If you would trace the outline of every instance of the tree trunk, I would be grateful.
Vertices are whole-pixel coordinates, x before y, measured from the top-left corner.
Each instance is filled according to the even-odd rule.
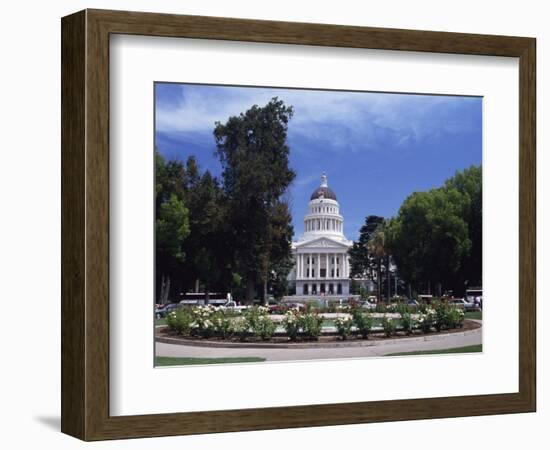
[[[378,261],[377,268],[377,293],[378,301],[382,300],[381,299],[381,266],[380,261]]]
[[[263,295],[262,304],[265,305],[268,303],[268,276],[267,273],[263,283]]]
[[[205,301],[205,305],[208,305],[209,303],[209,289],[207,284],[205,282],[205,298],[204,296]]]
[[[160,282],[159,294],[158,296],[157,303],[162,304],[163,304],[164,286],[165,281],[164,279],[164,275],[161,275]]]
[[[388,303],[390,302],[391,294],[391,286],[390,267],[390,260],[388,256],[387,261],[386,267],[387,279],[387,295]]]
[[[245,303],[248,304],[252,304],[254,299],[255,288],[255,284],[253,279],[249,277],[247,277],[246,288],[246,294]]]
[[[161,289],[160,296],[161,304],[166,304],[168,301],[169,294],[170,288],[170,278],[171,277],[162,275],[161,284]]]

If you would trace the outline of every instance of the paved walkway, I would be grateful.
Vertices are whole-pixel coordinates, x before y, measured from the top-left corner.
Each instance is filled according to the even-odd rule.
[[[391,341],[380,341],[380,345],[375,345],[363,347],[333,348],[314,348],[300,349],[288,348],[278,349],[268,348],[264,349],[258,348],[213,348],[161,343],[156,342],[156,355],[170,357],[198,357],[207,358],[230,357],[260,357],[270,361],[308,360],[319,359],[352,358],[382,356],[393,353],[427,350],[436,350],[482,344],[482,328],[462,333],[453,333],[445,335],[427,335],[423,341],[417,338],[405,339],[398,339]]]

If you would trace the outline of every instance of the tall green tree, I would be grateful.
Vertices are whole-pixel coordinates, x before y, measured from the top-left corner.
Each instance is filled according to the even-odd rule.
[[[464,207],[462,215],[468,227],[468,236],[471,242],[471,248],[469,252],[462,263],[462,275],[463,281],[471,285],[482,285],[482,281],[481,277],[482,271],[482,168],[479,166],[473,166],[461,172],[457,172],[455,176],[446,181],[444,187],[446,189],[455,189],[462,194],[466,198],[463,204]]]
[[[190,239],[186,240],[184,247],[187,253],[186,272],[193,278],[200,281],[205,295],[205,302],[209,303],[209,295],[212,289],[218,286],[226,274],[226,258],[227,260],[225,237],[225,212],[223,194],[217,180],[207,171],[201,175],[194,159],[190,157],[187,162],[187,173],[188,177],[187,196],[189,208]]]
[[[245,112],[229,118],[225,124],[217,122],[214,132],[217,148],[216,152],[220,159],[223,170],[223,188],[231,214],[228,218],[232,233],[230,241],[233,245],[235,271],[246,283],[246,302],[253,302],[256,284],[261,284],[269,275],[269,267],[275,264],[276,255],[272,252],[274,235],[270,232],[274,216],[274,211],[295,176],[294,172],[289,166],[289,148],[287,144],[287,134],[288,124],[293,114],[293,108],[285,105],[283,101],[273,98],[268,104],[262,107],[255,105]]]
[[[369,249],[368,243],[378,226],[383,223],[385,219],[382,216],[370,215],[365,218],[365,224],[361,227],[358,240],[354,242],[348,253],[350,257],[350,277],[367,277],[374,278],[374,274],[376,270],[376,263],[372,254]]]
[[[158,287],[158,297],[161,303],[166,303],[170,295],[172,280],[179,272],[185,259],[185,253],[182,246],[189,233],[189,212],[184,202],[183,195],[184,191],[182,181],[184,174],[183,165],[175,163],[166,163],[159,153],[155,152],[156,189],[155,208],[156,217],[155,222],[156,254],[156,283]]]
[[[395,219],[391,221],[388,230],[388,244],[399,269],[400,275],[414,285],[439,286],[439,294],[442,287],[451,288],[456,292],[460,292],[465,280],[469,276],[476,280],[481,280],[481,169],[473,168],[457,174],[446,182],[443,187],[424,192],[414,193],[404,201]],[[479,247],[473,255],[473,242],[475,238]],[[479,260],[479,264],[472,263]]]
[[[263,267],[264,276],[263,283],[263,294],[262,299],[264,303],[267,301],[268,289],[269,282],[272,288],[272,292],[275,298],[279,299],[288,293],[288,283],[287,278],[289,273],[293,267],[294,263],[292,255],[292,239],[294,232],[292,224],[292,219],[289,205],[287,201],[282,200],[275,203],[272,208],[268,228],[268,236],[269,248],[266,261],[267,265]]]

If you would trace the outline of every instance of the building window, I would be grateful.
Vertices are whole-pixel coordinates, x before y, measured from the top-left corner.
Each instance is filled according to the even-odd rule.
[[[339,274],[339,268],[337,268],[336,271],[336,277],[337,277],[341,276]]]
[[[315,278],[315,271],[313,268],[311,272],[312,273],[311,278]]]
[[[334,278],[334,269],[331,269],[331,277]]]
[[[339,282],[337,285],[337,294],[342,294],[342,286]]]
[[[308,284],[304,284],[303,288],[303,292],[306,296],[308,293]]]

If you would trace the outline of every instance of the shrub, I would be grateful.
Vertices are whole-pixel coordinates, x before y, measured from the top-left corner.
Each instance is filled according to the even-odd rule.
[[[448,308],[445,321],[448,328],[457,328],[463,326],[464,314],[464,310],[457,308]]]
[[[294,341],[297,339],[300,329],[300,323],[299,319],[301,314],[295,310],[288,310],[285,314],[285,316],[282,322],[286,332],[290,339],[290,340]]]
[[[178,309],[175,311],[171,311],[166,317],[166,322],[170,330],[174,331],[182,335],[188,335],[191,330],[191,324],[193,320],[192,316],[188,310],[184,309]]]
[[[305,303],[305,309],[306,313],[311,313],[317,311],[319,308],[319,304],[317,301],[313,300],[310,300]]]
[[[193,308],[192,312],[192,316],[193,320],[190,325],[193,334],[198,335],[202,337],[210,337],[214,332],[214,325],[212,321],[212,317],[215,312],[215,308],[210,305],[206,306],[201,306]]]
[[[438,302],[435,306],[435,311],[434,326],[438,332],[442,330],[441,329],[445,327],[447,323],[447,309],[444,303],[442,303]]]
[[[343,340],[346,340],[347,338],[351,333],[353,322],[352,318],[348,316],[347,316],[336,318],[334,322],[338,333]]]
[[[382,326],[386,337],[390,337],[395,333],[396,329],[396,325],[393,319],[387,316],[383,316],[385,317],[382,320]]]
[[[248,324],[251,330],[257,328],[259,322],[261,317],[267,315],[269,308],[262,306],[253,306],[253,307],[245,309],[242,314],[244,318]]]
[[[435,314],[435,310],[429,308],[425,308],[424,311],[419,314],[418,322],[417,323],[421,330],[425,333],[429,333],[434,323]]]
[[[176,311],[172,311],[166,315],[166,323],[170,330],[175,331],[176,317]]]
[[[276,328],[276,324],[267,316],[260,316],[256,322],[252,331],[254,335],[259,336],[262,340],[266,341],[271,339],[275,332]]]
[[[371,315],[372,314],[360,312],[356,312],[353,316],[353,321],[359,333],[364,339],[368,339],[368,337],[372,329],[373,323],[373,319]]]
[[[227,339],[232,333],[233,329],[233,321],[230,315],[227,314],[223,311],[218,311],[213,315],[212,320],[215,334],[223,339]]]
[[[274,334],[276,327],[275,323],[269,318],[268,314],[269,308],[262,306],[256,306],[246,309],[243,313],[243,320],[246,325],[246,331],[260,337],[263,340],[269,340]]]
[[[321,336],[322,328],[323,318],[315,313],[309,313],[301,316],[299,320],[299,327],[301,328],[304,335],[307,339],[316,340]]]
[[[411,334],[416,326],[415,321],[412,317],[410,313],[406,312],[401,314],[401,322],[403,330],[407,334]]]
[[[327,312],[332,313],[336,313],[340,312],[340,306],[339,302],[333,300],[329,300],[326,309]]]
[[[411,310],[411,308],[407,305],[402,303],[398,303],[395,309],[396,311],[397,312],[403,316],[405,314],[410,314]]]
[[[232,324],[232,333],[239,338],[239,340],[244,342],[250,333],[249,326],[247,322],[244,318],[240,318]]]
[[[377,303],[375,307],[375,312],[380,313],[386,313],[387,311],[387,309],[385,305],[381,303]]]

